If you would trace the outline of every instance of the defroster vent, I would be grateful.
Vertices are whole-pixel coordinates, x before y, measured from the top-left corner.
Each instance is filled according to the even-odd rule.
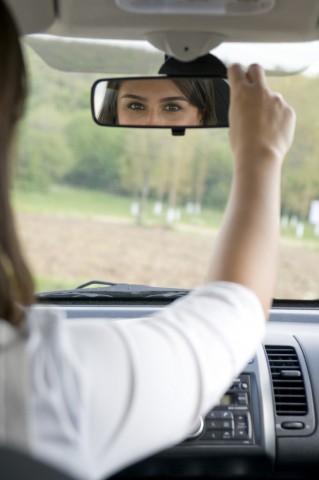
[[[299,361],[295,348],[288,346],[268,346],[264,346],[267,354],[272,380],[276,412],[277,415],[294,416],[306,415],[308,411],[306,393],[301,367]]]

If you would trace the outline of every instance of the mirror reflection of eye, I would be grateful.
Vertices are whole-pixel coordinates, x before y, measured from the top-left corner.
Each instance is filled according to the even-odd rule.
[[[164,108],[166,111],[174,113],[175,112],[182,111],[183,109],[183,107],[177,104],[166,104]]]
[[[145,109],[143,104],[136,102],[132,103],[131,103],[127,105],[127,108],[134,111],[140,111]]]

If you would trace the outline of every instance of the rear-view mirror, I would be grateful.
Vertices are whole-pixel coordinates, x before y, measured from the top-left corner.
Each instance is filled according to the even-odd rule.
[[[228,126],[229,86],[226,78],[201,76],[193,77],[170,76],[168,77],[144,77],[101,79],[96,81],[92,86],[91,103],[93,118],[100,126],[119,126],[169,128],[176,132],[182,131],[186,128],[199,128],[208,127],[219,128]]]

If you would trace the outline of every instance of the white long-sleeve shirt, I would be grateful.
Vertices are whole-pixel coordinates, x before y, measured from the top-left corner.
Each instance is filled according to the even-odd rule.
[[[32,384],[30,410],[31,434],[31,450],[34,455],[63,469],[78,478],[95,480],[107,477],[138,460],[183,441],[191,431],[199,416],[204,415],[216,404],[232,382],[250,360],[263,337],[265,326],[264,315],[257,297],[247,288],[227,282],[217,282],[203,286],[151,317],[133,320],[105,321],[98,319],[78,319],[66,320],[61,310],[33,306],[27,312],[27,321],[30,331],[28,346]]]

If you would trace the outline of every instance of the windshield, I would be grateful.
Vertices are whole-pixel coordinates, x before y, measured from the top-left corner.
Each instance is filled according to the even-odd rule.
[[[100,76],[123,74],[123,69],[118,69],[122,56],[125,61],[133,54],[124,49],[108,52],[104,74],[62,72],[48,66],[29,46],[25,45],[30,77],[30,92],[27,114],[20,128],[16,151],[17,158],[12,198],[25,251],[35,275],[37,291],[73,288],[91,279],[166,287],[194,288],[204,281],[208,261],[219,227],[229,192],[232,170],[232,158],[227,129],[188,130],[183,138],[172,136],[170,130],[120,129],[99,127],[92,120],[89,107],[91,85]],[[283,94],[296,110],[298,122],[294,145],[286,160],[283,172],[280,256],[275,298],[311,299],[319,297],[319,185],[316,165],[319,154],[319,118],[316,107],[319,91],[319,78],[314,74],[269,77],[270,86]],[[163,55],[150,49],[145,62],[154,74],[160,66]],[[147,51],[136,49],[135,64],[142,70],[141,59]]]

